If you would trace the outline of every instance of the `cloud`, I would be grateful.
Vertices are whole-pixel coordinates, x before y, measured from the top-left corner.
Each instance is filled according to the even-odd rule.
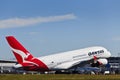
[[[34,25],[40,23],[38,24],[43,23],[51,22],[62,21],[67,20],[76,19],[76,16],[73,14],[66,14],[66,15],[52,16],[46,17],[42,17],[28,18],[13,18],[2,20],[0,20],[0,28],[6,28],[19,27],[25,27],[30,25]]]

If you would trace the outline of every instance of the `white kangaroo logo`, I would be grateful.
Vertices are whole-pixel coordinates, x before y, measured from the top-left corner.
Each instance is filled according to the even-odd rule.
[[[23,63],[27,63],[25,62],[30,63],[31,63],[37,66],[39,66],[39,65],[35,63],[30,61],[26,61],[25,59],[29,57],[27,56],[31,55],[29,53],[25,54],[23,51],[12,48],[11,48],[13,52],[17,53],[18,54],[22,57]]]

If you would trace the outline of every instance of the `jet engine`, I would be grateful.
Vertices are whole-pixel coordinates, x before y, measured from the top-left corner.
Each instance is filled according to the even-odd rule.
[[[101,65],[106,65],[108,63],[107,59],[98,59],[92,63],[91,66],[94,67],[99,67]]]

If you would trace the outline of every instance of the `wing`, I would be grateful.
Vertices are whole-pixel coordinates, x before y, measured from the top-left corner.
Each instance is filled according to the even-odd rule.
[[[59,64],[60,65],[55,66],[56,69],[68,69],[73,68],[78,66],[81,67],[87,64],[88,64],[94,60],[77,60],[75,61],[67,62]]]

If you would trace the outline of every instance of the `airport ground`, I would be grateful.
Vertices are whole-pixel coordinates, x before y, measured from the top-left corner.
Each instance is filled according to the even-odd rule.
[[[120,80],[120,75],[87,75],[73,74],[32,74],[34,75],[28,74],[24,75],[20,74],[1,74],[0,76],[0,80]]]

